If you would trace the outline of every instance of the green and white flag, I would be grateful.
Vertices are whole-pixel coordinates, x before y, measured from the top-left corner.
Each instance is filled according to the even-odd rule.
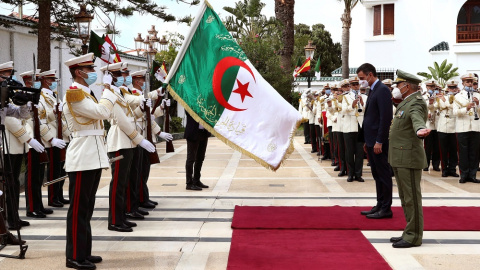
[[[273,170],[278,169],[283,161],[293,150],[293,134],[302,121],[301,114],[285,100],[278,93],[268,82],[264,80],[248,59],[243,51],[224,26],[221,20],[208,3],[204,2],[199,13],[195,18],[191,30],[178,54],[167,78],[168,88],[174,99],[181,103],[192,117],[218,138],[231,147],[251,157],[264,166]]]

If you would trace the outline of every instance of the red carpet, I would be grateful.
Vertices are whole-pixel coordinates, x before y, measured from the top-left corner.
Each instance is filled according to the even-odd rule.
[[[334,230],[234,230],[233,233],[227,269],[231,270],[272,269],[278,270],[287,269],[358,269],[391,269],[383,258],[363,235],[359,230],[344,230],[340,231]]]
[[[406,224],[404,215],[401,207],[392,207],[393,218],[377,220],[368,219],[361,215],[359,211],[371,209],[368,207],[342,207],[338,206],[328,207],[276,207],[236,206],[232,223],[232,228],[237,229],[312,229],[335,230],[403,230]],[[424,207],[424,230],[429,231],[480,231],[480,207]]]

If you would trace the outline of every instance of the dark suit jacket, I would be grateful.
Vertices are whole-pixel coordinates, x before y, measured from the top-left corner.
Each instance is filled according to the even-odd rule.
[[[187,120],[187,122],[184,134],[184,138],[191,141],[197,141],[200,133],[201,132],[199,129],[199,123],[197,122],[186,112]],[[203,131],[208,133],[207,137],[208,136],[209,138],[210,134],[207,130]]]
[[[393,118],[392,97],[389,88],[380,81],[375,84],[375,88],[371,90],[366,103],[363,125],[365,143],[369,147],[373,147],[376,142],[383,143],[388,142],[389,130]]]

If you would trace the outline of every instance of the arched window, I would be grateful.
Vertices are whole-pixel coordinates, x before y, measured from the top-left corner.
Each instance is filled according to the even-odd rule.
[[[457,43],[476,42],[480,42],[480,0],[468,0],[464,4],[459,11],[457,18]]]

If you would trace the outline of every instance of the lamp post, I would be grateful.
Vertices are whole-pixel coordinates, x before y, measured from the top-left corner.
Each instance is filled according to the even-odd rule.
[[[135,45],[135,49],[137,52],[137,56],[141,55],[140,54],[141,48],[142,50],[143,38],[141,37],[141,33],[138,33],[138,35],[135,39],[134,37]]]
[[[167,49],[167,47],[168,41],[167,41],[165,36],[162,36],[162,38],[159,42],[160,46],[160,51],[166,51]]]
[[[87,54],[88,51],[88,47],[87,43],[89,39],[90,33],[90,24],[94,17],[93,15],[88,13],[86,9],[86,5],[82,4],[80,6],[80,10],[78,14],[74,15],[75,20],[77,24],[78,35],[81,40],[82,40],[83,45],[81,46],[83,54]]]
[[[305,55],[307,59],[310,58],[311,60],[313,59],[316,47],[316,46],[312,44],[314,42],[311,40],[309,40],[307,45],[304,47],[305,51]],[[311,88],[311,70],[309,70],[307,74],[308,89],[309,88]]]

